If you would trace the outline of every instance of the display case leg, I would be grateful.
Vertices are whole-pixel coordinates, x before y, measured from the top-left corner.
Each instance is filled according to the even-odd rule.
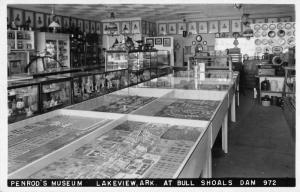
[[[211,178],[212,176],[212,159],[211,150],[207,150],[209,151],[207,159],[205,165],[203,172],[203,173],[202,177],[205,178]]]
[[[225,153],[228,153],[228,113],[226,113],[226,114],[223,121],[222,128],[222,148]]]
[[[231,106],[231,120],[232,122],[236,122],[236,98],[235,100],[236,94],[234,94],[232,99]]]

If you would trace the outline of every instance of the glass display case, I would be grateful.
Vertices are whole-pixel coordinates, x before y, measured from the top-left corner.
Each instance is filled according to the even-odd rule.
[[[83,34],[71,34],[70,37],[70,61],[71,67],[76,68],[76,67],[80,67],[85,65],[85,61],[84,42]]]
[[[46,112],[60,108],[67,106],[71,104],[71,79],[68,77],[60,76],[56,75],[58,76],[49,76],[46,81],[42,81],[41,84],[41,104],[42,112]]]
[[[94,97],[96,96],[95,89],[94,79],[94,75],[92,73],[88,72],[80,72],[70,75],[72,76],[73,90],[73,103],[77,103]]]
[[[291,129],[291,134],[293,139],[295,140],[295,131],[296,113],[296,68],[291,66],[292,67],[285,67],[285,75],[284,84],[283,103],[283,111],[286,119]]]
[[[85,48],[86,54],[86,58],[85,65],[88,66],[96,65],[100,65],[100,58],[99,58],[101,50],[100,52],[100,50],[98,42],[99,42],[98,38],[102,38],[96,34],[87,34],[86,37]]]
[[[34,31],[28,31],[12,30],[8,30],[7,33],[7,41],[8,47],[10,51],[30,50],[34,50],[35,49],[34,38]]]
[[[157,66],[157,50],[150,50],[146,51],[140,50],[133,50],[128,53],[128,69],[131,70],[137,70],[146,69]]]
[[[126,51],[125,51],[107,50],[105,53],[105,71],[111,71],[123,69],[127,69],[128,67],[128,55]]]
[[[39,114],[39,82],[38,82],[34,80],[24,80],[22,81],[12,81],[8,82],[8,124],[12,123],[29,118],[37,114]]]

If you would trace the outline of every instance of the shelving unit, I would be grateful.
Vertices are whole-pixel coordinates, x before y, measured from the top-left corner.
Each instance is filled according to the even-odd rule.
[[[259,83],[259,94],[260,94],[259,98],[259,102],[261,102],[261,98],[265,96],[265,95],[274,96],[281,97],[283,96],[284,78],[284,77],[272,75],[258,75]],[[269,80],[270,82],[270,90],[262,90],[261,87],[261,83],[265,80]]]
[[[33,50],[35,49],[34,40],[35,36],[34,35],[34,31],[25,31],[13,30],[9,30],[7,32],[7,36],[8,40],[7,42],[10,49],[10,51],[28,51]]]

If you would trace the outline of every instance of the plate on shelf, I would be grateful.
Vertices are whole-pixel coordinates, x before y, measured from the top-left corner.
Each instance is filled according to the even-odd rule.
[[[292,24],[290,23],[286,23],[285,25],[285,29],[291,29],[292,28]]]
[[[288,36],[292,36],[293,32],[291,31],[287,31],[286,34]]]
[[[277,42],[276,41],[275,39],[269,39],[268,42],[269,45],[274,46],[275,46]]]
[[[267,39],[263,39],[262,42],[263,45],[267,45],[268,44],[268,40]]]
[[[263,37],[266,37],[268,33],[266,32],[268,31],[263,31],[262,34]]]
[[[285,35],[285,31],[284,30],[280,30],[277,32],[277,36],[280,37],[284,37]]]
[[[278,23],[277,25],[277,29],[283,29],[284,25],[283,27],[283,23]]]
[[[255,45],[258,45],[256,46],[261,45],[261,43],[262,43],[260,39],[256,39],[255,41]]]
[[[268,35],[270,38],[274,38],[276,35],[275,31],[269,31]]]
[[[263,52],[266,53],[270,53],[272,49],[271,46],[266,46],[263,48]]]
[[[295,38],[293,37],[289,37],[287,40],[287,44],[290,46],[294,46],[295,44]]]
[[[268,28],[268,24],[263,24],[262,27],[263,30],[267,30]]]
[[[270,24],[269,29],[272,30],[276,29],[276,25],[274,24]]]
[[[261,53],[262,52],[262,48],[260,47],[256,47],[256,52]]]
[[[258,38],[261,36],[260,32],[255,32],[254,35],[257,39]]]
[[[278,40],[278,44],[282,46],[286,43],[286,40],[282,38],[279,38]]]
[[[254,29],[257,30],[258,30],[262,27],[258,24],[256,24],[255,26],[254,24]]]

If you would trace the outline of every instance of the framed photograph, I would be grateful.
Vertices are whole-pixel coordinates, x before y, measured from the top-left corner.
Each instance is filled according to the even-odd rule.
[[[259,19],[255,19],[255,23],[265,23],[265,18],[257,18]]]
[[[163,46],[166,47],[170,47],[171,45],[171,38],[163,38]]]
[[[159,35],[165,35],[166,33],[166,28],[167,24],[158,24],[159,31]]]
[[[88,20],[84,20],[84,32],[86,33],[90,33],[90,22]]]
[[[146,21],[142,20],[142,29],[141,27],[142,31],[142,34],[146,34]]]
[[[137,34],[140,33],[140,21],[132,21],[131,24],[131,30],[133,34]]]
[[[178,34],[183,34],[183,31],[186,31],[187,28],[186,23],[178,23]]]
[[[278,22],[278,18],[277,17],[273,17],[271,18],[267,18],[267,23],[277,23]]]
[[[176,23],[169,23],[168,26],[168,34],[176,34],[177,33],[176,28]]]
[[[221,21],[220,22],[220,27],[219,25],[220,29],[221,34],[222,33],[226,33],[230,31],[229,27],[230,29],[230,23],[229,22],[231,21],[227,20],[223,20]]]
[[[66,30],[67,29],[70,27],[70,18],[68,17],[63,17],[63,26]]]
[[[75,18],[71,18],[71,27],[74,28],[77,26],[77,19]]]
[[[101,23],[100,22],[96,22],[96,32],[97,34],[101,34]]]
[[[108,34],[108,29],[109,23],[103,23],[103,34]]]
[[[132,32],[130,31],[131,27],[130,26],[130,22],[128,21],[124,21],[126,22],[122,22],[121,25],[121,30],[120,28],[121,33],[125,33],[123,32],[126,31],[128,33]]]
[[[61,26],[62,26],[62,16],[60,16],[56,15],[55,18],[54,18],[57,23]]]
[[[248,19],[247,22],[248,20],[248,24],[246,25],[242,24],[242,30],[243,32],[249,29],[251,29],[250,25],[251,27],[251,23],[252,25],[254,23],[253,19]]]
[[[91,33],[95,33],[96,31],[95,32],[96,28],[95,23],[96,22],[92,21],[90,23],[90,29]]]
[[[191,22],[189,23],[188,24],[188,33],[191,34],[189,33],[193,34],[197,34],[197,31],[196,22]]]
[[[10,24],[12,20],[11,17],[11,8],[7,7],[7,25],[9,22]]]
[[[32,28],[34,28],[34,22],[35,24],[34,19],[34,12],[29,11],[25,11],[25,24]]]
[[[23,16],[23,10],[17,9],[13,9],[12,14],[13,21],[14,21],[16,26],[20,26],[23,25],[24,21]]]
[[[288,17],[280,17],[279,20],[281,22],[291,22],[292,21],[292,17],[290,16],[286,16]]]
[[[218,21],[209,21],[208,26],[208,32],[211,33],[218,33],[219,32],[218,25]]]
[[[80,32],[84,32],[83,20],[79,19],[77,21],[77,26]]]
[[[150,34],[151,23],[149,22],[147,22],[147,26],[146,33],[147,35],[151,35]]]
[[[162,45],[162,38],[155,38],[155,45]]]
[[[40,29],[40,28],[44,27],[44,14],[42,13],[35,13],[35,27],[36,29]]]
[[[199,22],[198,25],[198,33],[208,33],[207,26],[207,22]]]
[[[151,44],[149,45],[154,46],[154,39],[152,38],[147,38],[146,40],[146,44]]]
[[[232,34],[234,32],[241,32],[241,20],[237,19],[238,20],[232,20],[231,29]]]
[[[48,27],[52,21],[51,20],[51,15],[50,14],[46,14],[45,23],[46,27]]]

